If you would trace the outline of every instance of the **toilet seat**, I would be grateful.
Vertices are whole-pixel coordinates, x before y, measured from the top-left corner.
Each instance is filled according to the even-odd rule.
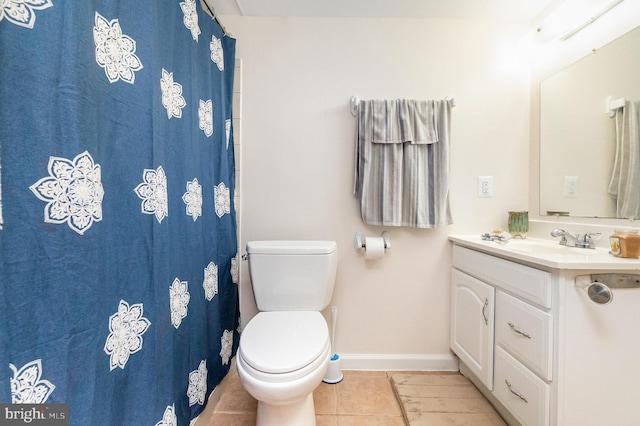
[[[321,313],[316,311],[278,311],[274,312],[260,312],[249,322],[241,334],[239,354],[247,365],[256,371],[260,376],[269,375],[281,375],[280,380],[292,380],[305,374],[311,368],[316,368],[318,363],[324,362],[324,358],[330,349],[329,331],[325,320]]]

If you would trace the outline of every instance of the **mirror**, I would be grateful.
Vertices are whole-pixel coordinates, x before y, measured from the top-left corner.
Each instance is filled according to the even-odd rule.
[[[579,217],[616,217],[616,201],[607,191],[613,168],[616,149],[616,137],[615,120],[606,113],[607,98],[611,96],[615,99],[640,100],[640,26],[541,82],[540,95],[540,214]]]

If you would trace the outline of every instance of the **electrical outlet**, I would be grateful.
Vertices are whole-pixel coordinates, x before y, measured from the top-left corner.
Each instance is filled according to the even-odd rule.
[[[478,191],[478,197],[484,198],[488,198],[493,196],[493,176],[478,176],[477,183],[478,181],[477,193]]]
[[[577,198],[579,190],[579,177],[575,176],[564,176],[564,188],[563,193],[564,197],[569,198]]]

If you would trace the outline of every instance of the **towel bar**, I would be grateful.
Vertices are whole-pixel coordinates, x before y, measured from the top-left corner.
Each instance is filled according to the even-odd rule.
[[[605,111],[609,116],[610,117],[614,117],[616,109],[623,108],[625,104],[625,97],[616,99],[612,96],[608,96],[606,100],[606,106]]]
[[[350,110],[351,114],[355,117],[358,115],[359,105],[360,100],[358,96],[354,95],[350,100]],[[456,101],[455,97],[449,96],[448,96],[444,98],[445,101],[449,101],[451,105],[451,107],[455,107],[456,105]]]

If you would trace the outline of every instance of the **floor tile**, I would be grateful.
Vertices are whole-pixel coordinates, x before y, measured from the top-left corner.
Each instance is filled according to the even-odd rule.
[[[493,407],[470,381],[458,373],[431,375],[390,373],[391,381],[407,422],[411,426],[420,426],[424,425],[435,426],[441,425],[474,426],[505,426],[504,422]]]
[[[234,413],[255,413],[257,409],[257,401],[245,390],[240,381],[237,375],[231,379],[225,387],[222,395],[216,407],[215,412]]]
[[[483,398],[414,398],[406,397],[401,399],[405,412],[425,412],[448,413],[492,413],[496,410]]]
[[[402,414],[401,410],[389,380],[386,374],[377,375],[375,374],[350,374],[345,376],[345,379],[340,383],[336,385],[337,389],[337,413],[340,415],[368,415],[397,416]]]
[[[460,374],[456,373],[442,374],[416,374],[394,373],[389,373],[394,384],[399,385],[418,385],[439,386],[464,385],[473,386],[472,382]]]
[[[338,416],[334,415],[318,415],[318,413],[316,413],[316,426],[338,426]]]
[[[336,384],[331,384],[321,383],[315,390],[313,393],[314,403],[316,414],[324,414],[333,415],[337,414],[337,395]]]
[[[506,426],[506,423],[497,414],[475,413],[412,413],[408,419],[410,426]]]
[[[476,387],[467,385],[456,386],[436,385],[438,386],[424,385],[420,386],[412,385],[395,385],[397,392],[400,397],[408,396],[418,398],[483,398],[483,397]]]
[[[390,417],[388,416],[338,416],[338,426],[406,426],[403,417],[399,416]]]
[[[209,422],[206,426],[255,426],[256,422],[256,417],[255,413],[251,414],[247,413],[238,413],[234,414],[222,413],[214,413]]]

